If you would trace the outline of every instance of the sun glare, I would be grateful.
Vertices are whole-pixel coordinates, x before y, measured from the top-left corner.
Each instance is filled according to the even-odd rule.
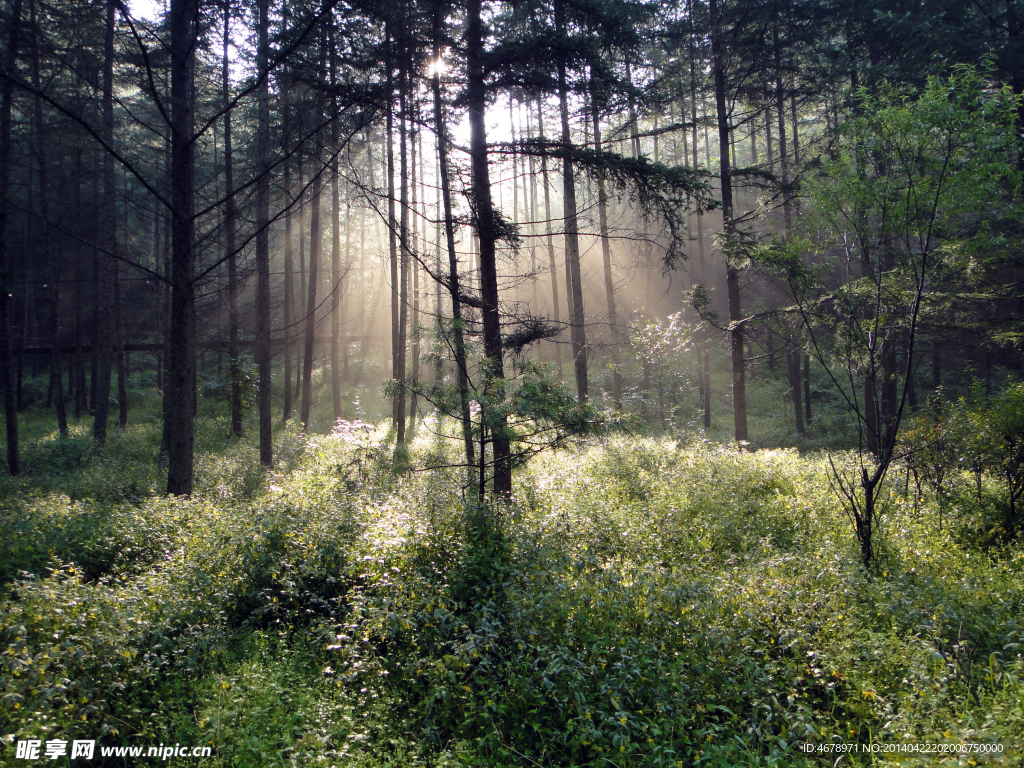
[[[431,77],[439,75],[443,76],[448,71],[448,67],[443,58],[439,57],[428,64],[427,73]]]

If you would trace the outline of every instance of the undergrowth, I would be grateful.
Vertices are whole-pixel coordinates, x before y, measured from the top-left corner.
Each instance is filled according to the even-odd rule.
[[[945,756],[899,753],[851,754],[853,764],[1024,764],[1023,553],[1019,546],[980,546],[970,535],[976,522],[969,498],[945,500],[941,530],[932,500],[908,483],[889,485],[877,574],[861,570],[848,520],[829,487],[825,457],[782,450],[749,452],[701,440],[612,438],[538,457],[516,475],[513,502],[483,509],[467,509],[459,469],[424,470],[457,457],[424,429],[410,447],[409,470],[398,473],[384,431],[356,425],[309,437],[282,430],[275,473],[261,473],[253,444],[210,437],[198,457],[198,493],[188,501],[161,495],[153,429],[133,428],[97,451],[82,432],[63,442],[44,435],[26,451],[39,460],[25,478],[3,480],[0,516],[4,601],[0,607],[0,762],[13,765],[16,740],[98,738],[101,745],[205,744],[213,747],[212,766],[558,766],[832,766],[838,754],[815,751],[819,745],[943,743],[1001,745],[1003,752]]]

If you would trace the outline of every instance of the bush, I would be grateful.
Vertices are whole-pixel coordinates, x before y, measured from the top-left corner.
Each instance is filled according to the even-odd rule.
[[[444,443],[424,429],[409,449],[409,472],[395,473],[379,430],[343,429],[320,437],[281,433],[282,463],[271,476],[253,469],[253,445],[226,442],[200,456],[200,491],[191,501],[150,496],[138,504],[63,497],[23,485],[4,500],[47,545],[14,555],[34,573],[16,578],[0,608],[0,719],[8,751],[16,738],[100,738],[102,744],[213,744],[212,765],[407,765],[784,766],[821,764],[796,746],[881,742],[1002,743],[991,764],[1020,764],[1024,554],[1012,543],[988,554],[962,537],[962,527],[937,529],[932,495],[907,482],[891,484],[877,576],[862,571],[846,517],[828,487],[825,459],[789,451],[742,452],[709,442],[616,438],[537,457],[516,475],[514,503],[467,513],[458,468],[425,471],[422,462],[444,456]],[[974,490],[971,473],[958,470],[956,489]],[[950,490],[949,515],[961,503]]]

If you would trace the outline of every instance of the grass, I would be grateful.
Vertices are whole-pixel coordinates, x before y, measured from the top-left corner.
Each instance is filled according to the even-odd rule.
[[[156,422],[114,433],[108,447],[95,449],[81,425],[66,442],[54,438],[39,417],[25,428],[27,476],[0,480],[0,538],[4,600],[0,607],[0,764],[13,764],[16,739],[99,738],[102,745],[210,744],[210,766],[785,766],[834,765],[837,755],[798,747],[922,743],[1001,745],[1003,752],[937,756],[908,752],[850,755],[858,765],[1024,765],[1024,618],[1024,549],[979,544],[970,492],[948,501],[941,531],[933,501],[891,484],[876,575],[861,571],[849,522],[828,485],[824,456],[787,450],[742,451],[700,438],[608,438],[537,458],[516,475],[514,502],[480,516],[467,513],[456,471],[416,471],[425,458],[456,450],[421,432],[409,451],[411,471],[395,473],[384,428],[302,436],[280,429],[275,473],[262,474],[252,442],[230,442],[221,420],[201,420],[196,495],[187,501],[162,496]]]

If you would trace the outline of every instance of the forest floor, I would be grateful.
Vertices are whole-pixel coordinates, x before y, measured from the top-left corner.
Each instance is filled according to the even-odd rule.
[[[456,458],[457,441],[439,441],[422,427],[409,452],[409,471],[395,472],[386,434],[357,424],[308,438],[281,429],[274,474],[261,473],[253,443],[224,441],[224,422],[200,421],[196,496],[180,500],[163,496],[157,421],[115,432],[104,449],[95,449],[82,423],[68,440],[56,439],[40,419],[25,427],[25,476],[0,479],[0,764],[26,765],[14,755],[18,741],[98,740],[94,764],[250,766],[575,766],[1024,765],[1024,548],[981,542],[969,506],[948,505],[942,514],[899,473],[889,485],[875,571],[860,568],[851,525],[829,483],[826,456],[786,450],[743,451],[708,441],[613,436],[537,457],[515,475],[515,503],[467,516],[460,469],[424,469]],[[210,758],[101,758],[99,747],[160,745],[211,746]],[[852,468],[853,456],[838,453],[834,460]]]

